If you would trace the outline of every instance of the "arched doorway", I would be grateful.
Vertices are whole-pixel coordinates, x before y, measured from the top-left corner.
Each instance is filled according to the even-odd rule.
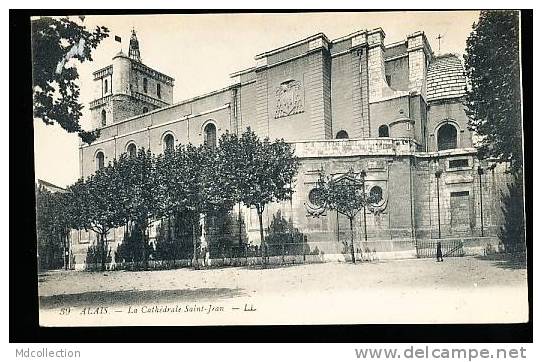
[[[456,127],[452,124],[446,123],[439,128],[437,134],[437,147],[438,151],[442,150],[453,149],[457,148],[457,131]]]

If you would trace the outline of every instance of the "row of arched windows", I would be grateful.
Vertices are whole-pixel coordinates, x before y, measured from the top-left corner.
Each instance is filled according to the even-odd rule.
[[[204,128],[203,136],[204,138],[203,142],[205,146],[215,149],[217,140],[216,131],[216,127],[213,123],[209,122]],[[162,139],[163,148],[164,152],[170,151],[174,150],[175,146],[175,139],[173,133],[169,132],[166,132]],[[102,169],[105,165],[105,159],[104,152],[100,150],[96,153],[95,157],[96,167],[97,170]],[[132,141],[127,144],[126,148],[126,152],[129,157],[135,157],[137,153],[137,148],[136,143]]]
[[[457,128],[453,123],[449,122],[443,122],[437,129],[437,149],[438,151],[450,149],[454,149],[458,147],[458,132]],[[378,129],[378,137],[390,137],[389,128],[387,125],[381,125]],[[336,134],[335,139],[347,139],[349,138],[348,134],[345,130],[341,130]]]
[[[389,127],[386,125],[381,125],[378,130],[379,137],[389,137]],[[338,131],[335,137],[335,139],[348,139],[349,137],[348,133],[344,130],[339,130],[341,131]]]

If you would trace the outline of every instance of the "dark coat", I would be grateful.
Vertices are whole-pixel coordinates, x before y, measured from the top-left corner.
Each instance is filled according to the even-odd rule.
[[[442,247],[441,242],[437,242],[437,249],[436,254],[437,252],[437,258],[442,258],[443,254],[442,256]]]

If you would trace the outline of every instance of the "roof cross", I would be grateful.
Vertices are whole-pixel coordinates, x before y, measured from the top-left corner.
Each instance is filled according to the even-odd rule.
[[[441,48],[441,39],[443,38],[441,34],[439,33],[436,39],[438,39],[438,45],[439,43],[438,50],[440,54]]]

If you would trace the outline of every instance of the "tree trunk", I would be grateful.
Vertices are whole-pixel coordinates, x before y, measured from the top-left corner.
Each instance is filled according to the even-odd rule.
[[[242,245],[242,230],[241,215],[241,211],[240,206],[241,208],[241,203],[239,203],[238,206],[238,214],[239,238],[239,245],[240,249]]]
[[[145,269],[149,268],[148,267],[147,245],[147,240],[146,229],[148,228],[142,225],[140,228],[141,233],[142,237],[143,251],[143,264]]]
[[[197,232],[196,234],[197,227],[199,223],[199,213],[196,213],[197,216],[194,216],[192,223],[192,229],[193,249],[193,259],[192,264],[195,269],[199,269],[198,253],[197,242]]]
[[[64,232],[64,240],[63,238],[64,244],[64,252],[63,256],[64,262],[64,269],[67,270],[68,270],[69,266],[69,238],[68,240],[69,234],[69,230],[68,230]]]
[[[355,259],[354,246],[354,242],[353,225],[353,218],[349,218],[350,223],[351,239],[351,243],[350,248],[351,246],[351,253],[352,261],[355,265]]]
[[[262,218],[263,210],[258,206],[256,207],[259,221],[260,232],[261,246],[262,263],[265,264],[266,259],[266,252],[264,236],[263,227],[263,222]]]
[[[66,253],[67,248],[66,243],[66,234],[62,231],[59,233],[60,239],[62,242],[62,256],[63,264],[62,266],[64,270],[67,270]]]
[[[106,237],[106,233],[101,233],[100,235],[100,239],[101,259],[101,270],[104,271],[105,271],[106,258],[107,257],[106,252],[105,241]]]

